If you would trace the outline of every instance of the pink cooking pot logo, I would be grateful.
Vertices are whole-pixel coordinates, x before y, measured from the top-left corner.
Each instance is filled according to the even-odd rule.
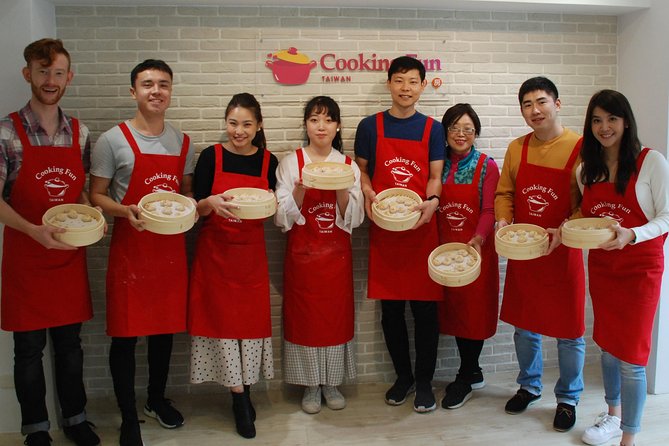
[[[457,211],[453,211],[446,215],[447,220],[449,224],[452,228],[460,228],[465,224],[466,218],[464,215]]]
[[[272,71],[274,78],[278,83],[286,85],[298,85],[306,83],[309,77],[311,70],[318,65],[316,61],[303,54],[299,53],[295,47],[291,47],[287,50],[283,50],[279,51],[275,54],[267,54],[268,59],[264,64]]]
[[[618,222],[618,223],[622,223],[623,221],[623,217],[620,217],[619,215],[609,211],[610,212],[602,212],[600,215],[600,217],[612,219]]]
[[[527,201],[530,211],[540,213],[544,211],[549,204],[540,194],[535,194],[537,195],[532,195],[528,197]]]
[[[69,184],[66,183],[59,178],[47,180],[44,182],[44,186],[48,193],[49,197],[57,198],[65,196],[66,191],[69,187]]]
[[[315,218],[318,225],[319,229],[324,230],[332,229],[334,227],[335,219],[334,215],[331,213],[326,211],[318,214]]]
[[[157,185],[153,186],[152,191],[152,192],[156,193],[157,192],[176,192],[176,190],[166,183],[164,183]]]
[[[391,169],[391,173],[393,177],[396,182],[405,184],[409,182],[413,175],[409,170],[402,166],[397,166]]]

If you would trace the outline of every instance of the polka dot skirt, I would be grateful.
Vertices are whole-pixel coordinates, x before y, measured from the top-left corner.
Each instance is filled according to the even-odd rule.
[[[230,387],[256,384],[259,380],[261,371],[264,378],[269,379],[273,378],[274,374],[273,355],[271,338],[253,339],[223,339],[194,336],[191,339],[191,383],[215,382]]]

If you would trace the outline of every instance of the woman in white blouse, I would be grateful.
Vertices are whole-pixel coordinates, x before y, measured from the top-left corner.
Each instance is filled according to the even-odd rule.
[[[593,338],[602,351],[601,360],[605,395],[608,411],[600,414],[594,426],[588,427],[582,437],[584,442],[592,445],[604,443],[613,438],[622,436],[620,446],[632,446],[639,430],[646,393],[646,377],[645,368],[650,353],[653,322],[659,298],[664,265],[663,245],[669,228],[669,164],[664,156],[656,151],[643,147],[638,139],[636,122],[629,102],[621,93],[611,90],[601,90],[591,97],[585,120],[581,155],[583,161],[576,174],[583,196],[581,211],[585,217],[608,217],[616,220],[614,239],[589,252],[588,261],[589,284],[594,316]]]
[[[356,374],[352,342],[354,314],[351,237],[352,229],[360,225],[364,218],[364,202],[361,190],[359,168],[342,151],[340,110],[336,102],[327,96],[318,96],[310,100],[305,107],[304,118],[308,144],[283,158],[277,170],[277,186],[276,193],[279,205],[274,221],[287,235],[287,245],[284,266],[284,299],[283,303],[284,329],[284,378],[287,383],[305,386],[301,409],[308,413],[320,412],[322,395],[330,409],[344,409],[346,402],[337,388],[343,381],[346,374],[351,380]],[[324,161],[351,165],[355,180],[352,187],[334,191],[306,187],[302,182],[302,167],[311,163]]]

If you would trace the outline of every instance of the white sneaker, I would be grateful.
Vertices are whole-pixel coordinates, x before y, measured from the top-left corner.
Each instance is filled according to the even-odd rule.
[[[344,397],[340,392],[336,386],[331,386],[324,385],[322,388],[322,394],[325,399],[327,407],[333,410],[340,410],[346,408],[346,401]]]
[[[621,419],[616,416],[609,415],[603,411],[597,418],[594,425],[587,428],[582,436],[582,441],[589,445],[599,445],[611,439],[622,435],[622,431],[620,428]]]
[[[321,390],[320,386],[307,386],[305,389],[301,405],[303,411],[309,414],[315,414],[320,412],[321,408]]]

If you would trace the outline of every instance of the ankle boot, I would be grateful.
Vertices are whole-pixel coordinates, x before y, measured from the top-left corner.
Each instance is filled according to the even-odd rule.
[[[249,401],[251,417],[254,422],[255,422],[256,418],[256,412],[251,400],[250,395],[250,385],[244,385],[244,392],[247,396]]]
[[[245,438],[253,438],[256,436],[256,432],[251,411],[251,405],[249,397],[245,392],[239,393],[231,392],[232,394],[233,402],[232,407],[235,419],[237,433]]]

